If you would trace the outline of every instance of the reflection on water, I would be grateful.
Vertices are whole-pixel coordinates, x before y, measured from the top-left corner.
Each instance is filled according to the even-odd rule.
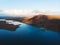
[[[46,45],[56,45],[60,44],[60,33],[49,31],[41,31],[44,29],[40,28],[37,28],[30,25],[24,24],[22,24],[19,26],[20,27],[15,30],[17,31],[11,31],[0,29],[0,44],[4,44],[5,45],[6,44],[7,45],[11,44],[9,45],[19,45],[17,44],[26,45],[41,45],[39,44]]]

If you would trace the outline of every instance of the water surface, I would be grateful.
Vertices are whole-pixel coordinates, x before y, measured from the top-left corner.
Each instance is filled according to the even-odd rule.
[[[44,45],[60,45],[60,33],[55,32],[51,31],[46,31],[48,30],[44,31],[41,31],[44,29],[40,28],[37,28],[27,24],[23,24],[23,23],[19,26],[20,27],[15,30],[17,31],[12,31],[1,29],[0,30],[0,44],[9,45],[41,45],[39,44]]]

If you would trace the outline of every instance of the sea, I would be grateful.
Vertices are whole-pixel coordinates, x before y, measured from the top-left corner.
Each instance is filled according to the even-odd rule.
[[[26,24],[22,23],[21,22],[21,26],[20,24],[19,27],[15,30],[17,31],[11,31],[4,29],[0,29],[0,45],[60,45],[60,33],[51,31],[49,30],[43,31],[42,32],[43,28],[38,28],[31,25]]]

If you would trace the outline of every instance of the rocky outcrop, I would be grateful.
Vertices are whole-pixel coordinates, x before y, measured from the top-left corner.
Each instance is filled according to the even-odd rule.
[[[58,16],[54,16],[42,15],[37,15],[35,16],[24,20],[23,22],[34,26],[37,27],[42,27],[46,29],[51,30],[56,32],[60,32],[60,17]]]

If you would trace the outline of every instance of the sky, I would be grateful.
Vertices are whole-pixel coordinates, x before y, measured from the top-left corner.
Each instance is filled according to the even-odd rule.
[[[30,11],[34,10],[47,11],[51,11],[60,12],[60,0],[0,0],[0,10],[3,10],[4,13],[16,13],[17,15],[16,11],[17,12],[19,13],[17,14],[23,13],[24,10],[25,13],[24,14],[28,12],[32,12]]]

